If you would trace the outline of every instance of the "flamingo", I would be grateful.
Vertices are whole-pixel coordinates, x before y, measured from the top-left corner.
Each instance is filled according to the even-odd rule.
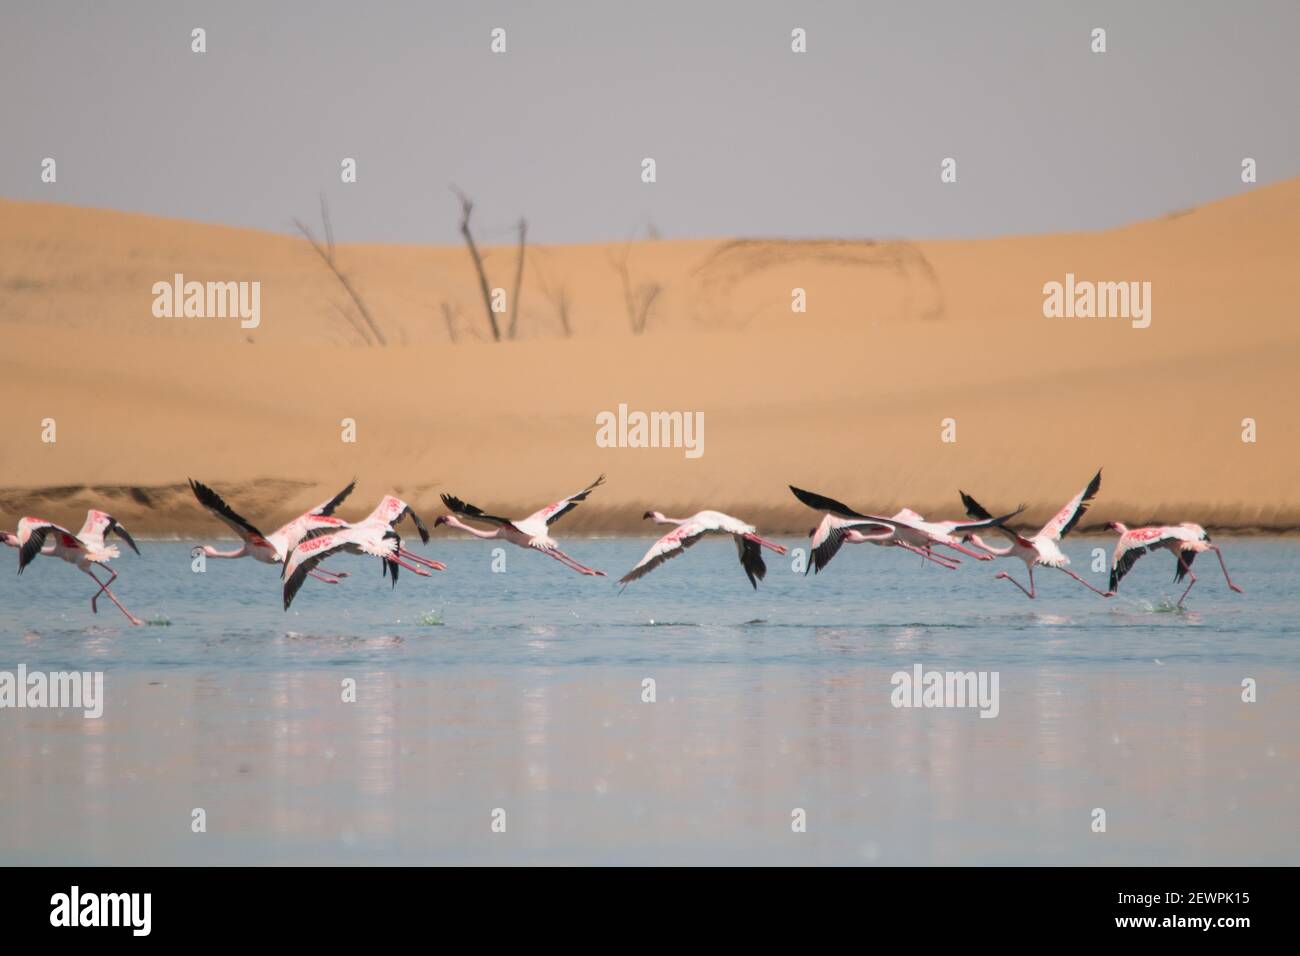
[[[828,512],[818,526],[810,530],[812,560],[805,569],[805,575],[811,570],[818,574],[829,562],[843,544],[868,543],[884,547],[897,546],[913,552],[949,570],[954,570],[961,559],[949,558],[926,549],[915,547],[899,539],[897,529],[889,526],[845,519]]]
[[[1210,536],[1201,525],[1190,523],[1168,526],[1153,526],[1130,529],[1120,522],[1109,522],[1106,527],[1121,534],[1114,553],[1109,587],[1112,593],[1116,592],[1120,581],[1144,553],[1164,549],[1176,556],[1175,581],[1180,583],[1185,576],[1190,577],[1190,582],[1177,603],[1180,608],[1197,579],[1190,567],[1197,554],[1212,550],[1218,559],[1230,589],[1238,593],[1244,593],[1243,589],[1231,580],[1219,547],[1211,542]]]
[[[760,548],[765,547],[779,554],[787,553],[785,547],[766,540],[757,535],[755,526],[721,512],[706,510],[684,519],[669,518],[657,511],[646,511],[642,519],[676,526],[656,541],[637,564],[618,582],[624,586],[648,573],[664,562],[680,554],[710,533],[732,534],[736,544],[741,565],[755,590],[767,572]]]
[[[330,554],[349,553],[381,557],[384,574],[391,572],[393,587],[397,581],[399,568],[405,568],[421,576],[429,577],[428,569],[445,570],[445,564],[424,558],[405,549],[395,526],[404,518],[409,517],[426,544],[430,535],[423,522],[408,504],[395,496],[389,495],[384,497],[376,508],[362,521],[337,527],[324,526],[308,529],[288,555],[282,569],[284,583],[284,608],[286,612],[305,579]]]
[[[200,482],[189,479],[190,486],[199,503],[230,528],[243,541],[238,549],[221,551],[205,544],[201,549],[208,558],[234,559],[250,556],[261,562],[271,564],[282,563],[287,555],[309,530],[322,527],[335,528],[344,526],[345,522],[333,516],[334,511],[345,500],[355,487],[355,479],[335,496],[304,513],[268,536],[264,535],[253,525],[236,512],[213,490]],[[347,572],[331,572],[321,569],[312,571],[312,576],[331,584],[338,584],[338,579],[347,576]]]
[[[581,491],[551,504],[518,521],[487,514],[477,507],[448,494],[441,495],[443,502],[452,513],[436,519],[435,526],[446,524],[483,539],[502,539],[520,547],[533,549],[554,558],[571,569],[585,575],[605,577],[605,572],[592,569],[580,563],[558,548],[557,543],[549,534],[549,527],[587,498],[590,492],[604,483],[605,478],[603,474]],[[492,531],[487,531],[464,524],[456,515],[496,525]]]
[[[960,560],[933,553],[933,546],[940,545],[983,560],[990,560],[992,556],[969,550],[962,546],[957,534],[985,527],[993,527],[1015,516],[1021,509],[998,518],[988,516],[976,522],[929,522],[910,509],[903,509],[890,518],[863,514],[834,499],[789,485],[796,498],[811,508],[828,513],[812,535],[813,567],[817,573],[827,565],[844,543],[872,543],[884,546],[899,546],[952,570]],[[863,529],[884,529],[869,533]]]
[[[380,523],[395,531],[398,523],[405,517],[409,517],[419,533],[422,543],[428,544],[429,532],[421,519],[406,502],[392,495],[386,495],[367,518],[359,524]],[[396,557],[436,570],[446,570],[444,564],[423,557],[402,547],[400,536],[397,545]],[[390,568],[393,572],[395,584],[397,565],[404,566],[418,574],[428,576],[426,572],[403,562],[390,560],[383,563],[385,574]]]
[[[131,614],[118,600],[109,587],[119,575],[107,566],[108,561],[119,556],[120,552],[116,545],[105,544],[105,536],[110,533],[118,535],[138,555],[139,549],[127,531],[108,513],[91,509],[80,531],[75,535],[63,527],[39,518],[25,517],[19,521],[16,535],[4,533],[4,543],[19,550],[19,575],[39,555],[57,557],[74,565],[92,578],[100,588],[91,599],[92,613],[97,613],[97,598],[104,592],[134,626],[144,625],[143,621]],[[92,570],[93,565],[100,565],[111,574],[107,581],[101,581]]]
[[[1036,565],[1057,568],[1102,597],[1112,596],[1113,591],[1102,592],[1067,567],[1070,559],[1060,550],[1059,543],[1075,526],[1088,509],[1088,504],[1100,489],[1101,473],[1100,469],[1086,487],[1063,506],[1049,522],[1032,538],[1027,538],[1004,526],[997,527],[1011,542],[1007,548],[996,548],[985,543],[975,534],[968,535],[971,541],[994,555],[1018,558],[1026,564],[1030,587],[1028,591],[1007,572],[999,572],[994,579],[1008,579],[1032,600],[1037,595],[1032,571]],[[967,493],[959,492],[969,515],[975,518],[987,518],[988,512]]]

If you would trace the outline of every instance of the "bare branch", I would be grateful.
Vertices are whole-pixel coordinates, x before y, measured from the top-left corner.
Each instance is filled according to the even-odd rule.
[[[330,256],[330,261],[334,262],[336,249],[334,235],[328,209],[327,201],[324,192],[321,192],[319,197],[320,201],[321,213],[326,243]]]
[[[450,340],[453,344],[457,344],[457,335],[453,310],[448,302],[442,301],[441,307]]]
[[[610,255],[610,262],[620,277],[631,331],[636,335],[642,334],[647,326],[652,308],[663,287],[657,282],[645,283],[637,286],[634,291],[628,263],[631,248],[625,245],[621,258]]]
[[[511,299],[511,313],[508,328],[508,337],[513,340],[517,334],[517,325],[521,286],[524,268],[527,227],[526,219],[521,218],[518,224],[519,242],[516,271]]]
[[[553,285],[548,279],[539,259],[535,255],[534,260],[534,270],[543,294],[556,310],[564,337],[571,337],[572,333],[570,319],[571,299],[566,285],[562,282],[558,285]]]
[[[323,245],[301,220],[295,219],[294,223],[349,295],[369,330],[375,342],[386,347],[387,341],[360,294],[336,263],[334,253],[332,228],[328,214],[328,207],[323,193],[321,199],[322,217],[324,221],[328,245]],[[371,339],[363,334],[369,345]]]
[[[453,185],[452,189],[461,202],[462,214],[460,230],[466,242],[478,275],[488,322],[494,341],[500,341],[500,332],[495,314],[492,309],[490,286],[485,271],[481,256],[473,239],[469,223],[474,203],[461,191]]]

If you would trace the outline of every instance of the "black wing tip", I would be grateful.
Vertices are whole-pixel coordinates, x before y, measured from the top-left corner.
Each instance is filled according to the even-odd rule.
[[[843,517],[854,518],[866,518],[867,516],[856,511],[845,504],[833,498],[790,485],[790,490],[799,501],[807,506],[816,510],[826,511]]]
[[[285,581],[283,593],[283,605],[286,612],[288,611],[306,576],[306,571],[305,567],[300,566],[290,578]]]
[[[979,520],[988,520],[992,518],[992,514],[970,495],[959,489],[959,494],[967,513],[969,517]]]
[[[221,501],[219,494],[209,486],[199,481],[192,479],[188,479],[192,491],[198,500],[204,505],[208,505],[210,499],[214,499],[219,502]]]
[[[332,516],[334,512],[353,491],[358,480],[354,477],[345,487],[326,503],[319,513],[324,516]]]
[[[1092,500],[1100,490],[1102,470],[1099,468],[1086,487],[1082,499],[1084,502]]]
[[[472,514],[476,509],[461,499],[453,495],[444,493],[440,497],[445,506],[454,513],[463,514]]]
[[[115,533],[125,541],[137,555],[140,555],[140,551],[132,537],[120,523],[110,515],[110,521],[109,530]]]
[[[427,544],[430,539],[430,534],[425,524],[417,513],[408,505],[406,511],[415,525],[423,543]]]

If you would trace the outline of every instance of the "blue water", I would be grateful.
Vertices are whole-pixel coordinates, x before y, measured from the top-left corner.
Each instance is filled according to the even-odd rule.
[[[705,542],[621,592],[614,580],[637,562],[649,539],[569,540],[565,549],[611,577],[584,578],[543,556],[505,547],[505,573],[492,572],[494,543],[437,538],[419,551],[449,565],[426,580],[405,572],[394,590],[373,558],[345,557],[328,563],[353,575],[335,586],[309,580],[287,614],[281,608],[279,569],[249,561],[209,561],[203,574],[191,571],[190,543],[141,541],[143,555],[123,554],[114,593],[150,626],[131,629],[108,601],[92,616],[89,579],[65,563],[40,558],[21,576],[0,573],[0,670],[104,670],[105,716],[91,721],[67,710],[0,710],[0,862],[357,863],[1119,863],[1300,862],[1296,728],[1300,726],[1299,541],[1227,537],[1221,543],[1241,596],[1228,591],[1216,563],[1203,557],[1186,610],[1179,610],[1169,555],[1144,557],[1113,600],[1102,600],[1059,572],[1040,568],[1035,602],[993,574],[1004,569],[1025,580],[1020,562],[968,560],[951,573],[898,550],[848,545],[821,576],[792,573],[790,557],[770,556],[768,579],[753,592],[727,539]],[[1000,672],[1000,714],[891,707],[891,674],[918,663],[927,669]],[[1090,572],[1093,549],[1113,542],[1078,536],[1067,545],[1077,571],[1104,588],[1106,574]],[[208,832],[191,832],[193,807],[207,811]],[[1258,682],[1258,702],[1241,702],[1242,679]],[[1094,807],[1107,809],[1107,832],[1089,829]],[[807,812],[807,833],[790,831],[793,808]],[[357,681],[357,702],[340,702],[342,680]],[[491,832],[490,813],[507,810],[507,832]],[[656,681],[657,700],[642,700],[644,680]]]

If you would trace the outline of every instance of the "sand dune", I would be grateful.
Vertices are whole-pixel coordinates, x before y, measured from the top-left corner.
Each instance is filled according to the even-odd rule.
[[[788,482],[824,491],[862,508],[957,516],[959,486],[996,508],[1025,502],[1042,519],[1105,465],[1102,493],[1084,523],[1196,520],[1214,528],[1300,528],[1297,377],[1300,345],[1293,281],[1300,244],[1300,179],[1154,221],[1098,233],[937,242],[650,241],[528,249],[517,341],[489,343],[475,275],[464,247],[339,246],[338,260],[366,300],[389,346],[365,345],[346,295],[303,240],[288,236],[56,205],[0,202],[0,524],[30,513],[77,525],[90,503],[105,505],[134,532],[168,534],[219,530],[188,496],[187,475],[212,483],[253,520],[269,527],[359,476],[358,494],[341,511],[357,515],[392,488],[432,515],[444,490],[505,512],[527,512],[605,472],[609,483],[564,521],[567,532],[639,531],[646,506],[673,513],[709,506],[733,511],[776,531],[807,531],[812,516],[785,491]],[[1152,325],[1139,330],[1123,319],[1044,318],[1042,286],[1067,274],[1098,281],[1150,281]],[[704,455],[690,460],[681,449],[598,448],[595,416],[622,403],[633,409],[704,412]],[[151,287],[179,272],[188,280],[261,282],[261,324],[244,330],[235,319],[155,318]],[[515,250],[485,250],[492,284],[510,288]],[[632,334],[626,300],[654,296],[644,335]],[[572,335],[565,337],[556,302],[567,293]],[[791,288],[807,290],[807,313],[791,312]],[[357,443],[340,440],[343,418],[356,420]],[[1240,440],[1247,417],[1259,423],[1256,443]],[[940,441],[945,418],[956,419],[956,443]],[[41,441],[46,418],[55,419],[57,442]],[[455,318],[456,344],[451,342],[443,305]]]

